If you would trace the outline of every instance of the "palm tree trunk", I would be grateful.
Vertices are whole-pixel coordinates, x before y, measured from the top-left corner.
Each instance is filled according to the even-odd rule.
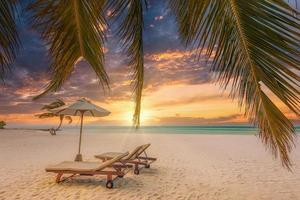
[[[60,115],[59,118],[60,116],[60,121],[59,125],[56,129],[57,132],[60,128],[62,124],[64,117],[64,115]]]

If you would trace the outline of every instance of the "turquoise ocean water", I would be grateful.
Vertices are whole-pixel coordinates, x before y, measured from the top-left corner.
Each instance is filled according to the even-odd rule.
[[[161,133],[168,134],[218,134],[239,135],[254,135],[258,133],[258,129],[250,126],[144,126],[137,130],[129,126],[86,126],[83,131],[96,134],[109,133],[138,133],[161,134]],[[70,132],[78,132],[80,127],[74,126],[72,127],[63,127],[63,131]],[[296,126],[296,131],[299,135],[300,132],[300,126]]]

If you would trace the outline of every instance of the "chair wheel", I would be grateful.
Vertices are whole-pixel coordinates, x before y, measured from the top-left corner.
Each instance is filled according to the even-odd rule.
[[[107,180],[106,187],[106,188],[110,189],[113,188],[113,181],[109,180],[108,182]]]
[[[118,178],[123,178],[125,176],[123,175],[118,175]]]
[[[145,168],[150,168],[150,164],[146,164],[148,165],[145,165]]]
[[[139,173],[139,169],[135,169],[134,172],[134,174],[138,175]]]

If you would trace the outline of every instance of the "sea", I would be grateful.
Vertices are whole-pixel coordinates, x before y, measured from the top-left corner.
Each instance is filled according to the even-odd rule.
[[[259,128],[247,125],[218,125],[184,126],[142,126],[137,129],[131,126],[109,126],[89,125],[85,125],[83,128],[84,132],[96,134],[118,133],[118,134],[122,133],[143,134],[141,133],[156,134],[207,134],[212,135],[210,134],[223,135],[257,135],[259,132]],[[50,126],[26,125],[19,125],[15,126],[8,126],[7,129],[21,129],[38,130],[42,129],[45,130],[52,128],[56,128],[56,126]],[[78,133],[80,128],[79,124],[74,125],[63,125],[60,131],[67,133]],[[295,126],[296,132],[298,134],[300,134],[300,126]]]
[[[257,135],[259,132],[258,128],[250,126],[231,126],[225,125],[227,126],[143,126],[138,129],[136,129],[130,126],[86,126],[82,129],[86,132],[97,134],[118,133],[133,133],[140,134],[138,133],[159,134],[203,134],[236,135]],[[62,127],[62,131],[73,133],[77,133],[79,130],[79,126],[65,126],[67,127]],[[296,133],[300,134],[300,126],[296,126]]]

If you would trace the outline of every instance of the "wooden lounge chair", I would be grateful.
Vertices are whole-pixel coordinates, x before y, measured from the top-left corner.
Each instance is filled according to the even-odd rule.
[[[140,166],[147,168],[150,168],[150,164],[151,164],[157,160],[157,158],[149,157],[148,156],[146,152],[146,149],[152,144],[146,144],[137,147],[129,154],[126,156],[122,158],[122,162],[127,163],[125,164],[130,164],[134,165],[134,174],[138,175],[140,171],[141,167]],[[122,154],[119,152],[106,152],[108,153],[98,154],[100,155],[95,155],[95,157],[102,160],[102,161],[106,161],[111,159],[116,156]],[[144,154],[144,156],[140,156],[143,154]]]
[[[118,177],[123,177],[129,170],[132,166],[124,164],[121,160],[122,158],[126,157],[129,153],[127,152],[125,153],[121,153],[120,155],[116,156],[113,158],[102,163],[100,162],[86,162],[66,161],[62,162],[56,165],[53,165],[46,168],[47,173],[48,172],[52,172],[57,173],[56,182],[59,183],[76,175],[85,176],[102,175],[106,175],[107,177],[106,187],[109,188],[113,188],[113,180]],[[62,179],[63,174],[72,174],[69,177]]]

